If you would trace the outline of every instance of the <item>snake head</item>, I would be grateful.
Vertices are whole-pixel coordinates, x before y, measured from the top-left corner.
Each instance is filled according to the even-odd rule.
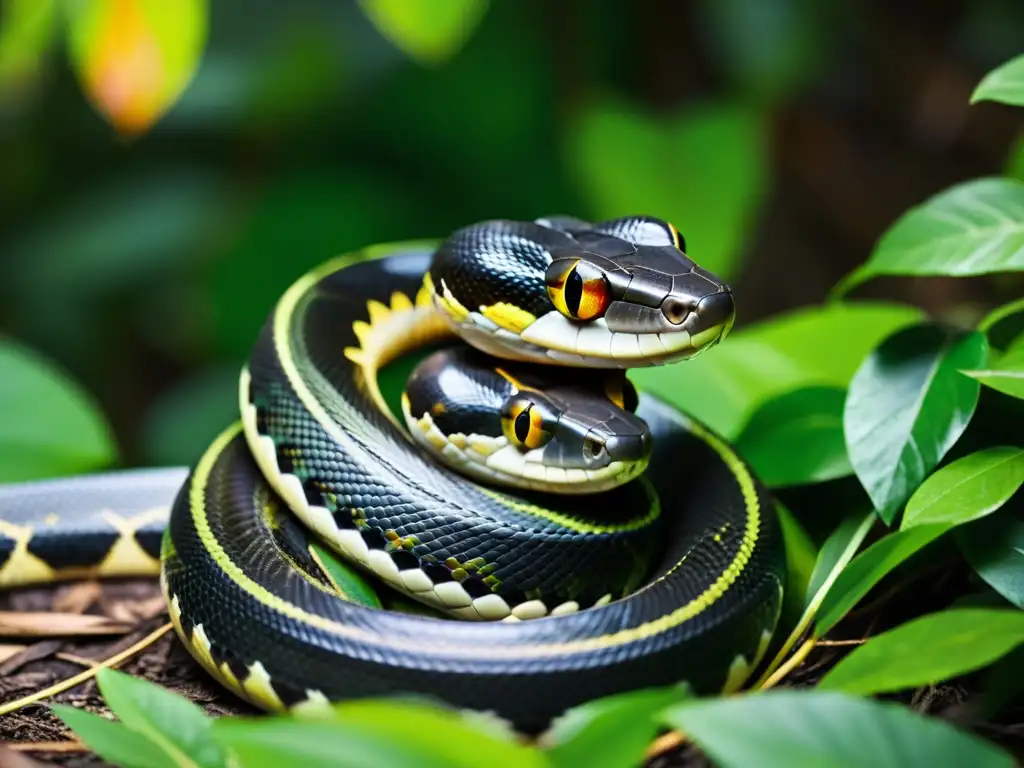
[[[647,424],[634,413],[638,396],[622,371],[609,370],[597,376],[574,369],[497,362],[469,348],[459,347],[435,353],[420,363],[408,381],[403,407],[411,436],[438,459],[460,472],[482,481],[532,490],[568,494],[594,493],[619,486],[639,476],[648,465],[653,445]]]
[[[460,337],[477,348],[502,358],[574,367],[625,368],[659,365],[695,356],[725,338],[735,319],[734,296],[726,283],[686,255],[684,239],[670,223],[652,217],[636,216],[592,224],[568,217],[550,217],[533,222],[487,221],[457,231],[435,252],[426,284],[436,308]]]
[[[600,234],[581,232],[575,238],[582,247],[579,252],[556,253],[545,271],[545,283],[552,306],[558,314],[551,313],[523,333],[523,339],[539,345],[571,346],[555,339],[575,339],[574,351],[595,364],[603,358],[619,366],[642,366],[690,358],[724,339],[735,320],[735,306],[731,288],[709,271],[699,266],[673,243],[637,244]]]
[[[563,256],[553,260],[544,275],[552,305],[567,319],[586,324],[604,321],[597,327],[611,335],[622,335],[621,339],[608,339],[612,357],[618,347],[630,355],[636,349],[641,356],[669,355],[674,359],[691,356],[723,339],[732,327],[736,312],[731,290],[709,271],[698,266],[683,253],[670,246],[638,246],[635,251],[610,258],[591,253]]]

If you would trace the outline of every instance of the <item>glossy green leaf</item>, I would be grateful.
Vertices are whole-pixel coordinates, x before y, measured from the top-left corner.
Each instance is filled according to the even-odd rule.
[[[983,667],[997,660],[1024,641],[1024,613],[1013,609],[960,608],[924,616],[871,638],[848,654],[821,679],[817,687],[861,694],[879,694],[940,682]]]
[[[872,544],[849,563],[838,576],[825,595],[815,622],[815,636],[822,637],[840,620],[880,581],[894,569],[927,545],[949,530],[950,526],[942,524],[932,524],[899,531],[889,534]]]
[[[212,719],[208,718],[199,707],[178,694],[151,682],[110,669],[101,669],[97,676],[99,687],[107,704],[125,726],[144,736],[174,758],[179,765],[197,766],[203,768],[218,768],[225,764],[224,754],[211,737]]]
[[[685,691],[673,688],[638,691],[602,698],[572,709],[556,721],[541,739],[551,763],[556,768],[575,768],[580,765],[592,768],[618,768],[643,764],[643,755],[660,728],[658,716],[665,707],[686,698]]]
[[[819,387],[797,389],[766,402],[752,417],[736,442],[737,449],[751,464],[762,481],[773,487],[789,486],[826,481],[849,475],[853,471],[848,459],[843,430],[843,411],[846,392],[839,387]]]
[[[1024,609],[1024,522],[1015,510],[1007,509],[999,513],[977,521],[958,529],[956,533],[957,542],[967,561],[979,576],[1000,595],[1018,608]]]
[[[982,101],[993,101],[1016,106],[1024,106],[1024,55],[1020,55],[1006,62],[984,76],[973,92],[969,103],[973,104]]]
[[[993,389],[1013,397],[1024,399],[1024,336],[1011,344],[1004,354],[998,357],[994,363],[983,369],[966,369],[961,371],[966,375]]]
[[[378,609],[382,607],[381,600],[371,585],[355,568],[344,561],[331,550],[312,541],[309,546],[314,559],[324,572],[337,592],[343,599],[369,607]]]
[[[14,343],[0,340],[0,472],[0,483],[85,472],[107,466],[115,460],[115,449],[110,432],[91,397],[46,359]]]
[[[979,386],[958,371],[984,365],[989,350],[983,333],[975,332],[965,336],[955,336],[934,324],[919,324],[893,334],[868,357],[851,382],[844,413],[844,429],[850,458],[857,475],[883,519],[891,523],[903,504],[953,445],[967,426],[977,404]]]
[[[170,3],[159,0],[93,0],[87,3],[66,3],[69,49],[72,65],[86,93],[99,112],[119,131],[126,134],[143,133],[171,107],[191,80],[198,66],[207,36],[208,9],[206,0],[176,0]]]
[[[183,768],[182,764],[142,734],[135,731],[120,723],[113,722],[103,717],[78,708],[58,704],[52,706],[53,712],[64,721],[85,744],[102,759],[121,768]]]
[[[723,344],[690,361],[671,366],[644,368],[630,371],[630,379],[641,388],[652,392],[699,418],[730,439],[738,437],[745,423],[762,403],[794,389],[816,385],[845,387],[864,358],[886,335],[923,317],[920,310],[902,305],[867,302],[837,303],[793,311],[735,330]]]
[[[899,704],[877,702],[835,691],[779,691],[746,696],[703,700],[671,707],[664,715],[666,724],[684,731],[719,768],[848,768],[906,768],[910,766],[929,766],[933,768],[1012,768],[1013,760],[999,748],[937,719],[924,717]]]
[[[922,524],[937,523],[961,524],[984,516],[1000,508],[1024,482],[1024,449],[1007,446],[1000,446],[983,450],[961,458],[942,468],[927,479],[912,496],[907,504],[901,526],[904,529]]]
[[[941,192],[903,214],[880,239],[867,263],[843,280],[835,292],[841,294],[874,277],[881,275],[924,275],[965,276],[1024,269],[1024,218],[1019,214],[1024,207],[1024,183],[1004,177],[992,177],[965,182]]]
[[[24,88],[37,77],[44,57],[53,39],[56,28],[56,0],[3,0],[0,4],[0,95],[9,90]]]
[[[569,160],[592,219],[622,217],[624,211],[643,211],[674,222],[686,240],[688,254],[704,267],[726,279],[736,274],[738,259],[766,190],[768,171],[761,116],[739,103],[721,103],[689,108],[674,118],[656,119],[625,103],[606,101],[589,104],[582,110],[566,141]],[[643,183],[622,183],[627,178],[644,179]]]
[[[461,49],[485,14],[489,5],[488,0],[446,0],[442,3],[417,3],[404,0],[359,0],[360,5],[367,16],[380,32],[407,55],[423,64],[437,64],[451,57]]]
[[[452,711],[430,705],[397,700],[363,700],[337,705],[334,719],[255,718],[221,718],[213,727],[214,737],[246,768],[277,768],[283,765],[330,765],[339,768],[406,768],[477,768],[481,765],[499,765],[514,768],[540,768],[548,764],[542,752],[519,745],[507,738],[500,737]]]
[[[1007,303],[998,307],[987,314],[978,325],[978,330],[987,333],[992,328],[1004,320],[1018,313],[1024,313],[1024,297]]]
[[[808,599],[809,603],[816,597],[820,603],[836,579],[857,553],[876,519],[872,513],[850,515],[829,535],[819,551],[808,585]]]

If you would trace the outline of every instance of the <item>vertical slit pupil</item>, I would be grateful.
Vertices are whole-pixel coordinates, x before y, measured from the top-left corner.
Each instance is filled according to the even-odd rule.
[[[516,438],[522,443],[525,443],[529,435],[531,422],[530,415],[531,405],[520,413],[516,418],[514,422],[514,430]]]
[[[570,271],[565,280],[564,296],[566,306],[572,315],[577,316],[582,299],[584,284],[583,278],[579,274],[575,265]]]

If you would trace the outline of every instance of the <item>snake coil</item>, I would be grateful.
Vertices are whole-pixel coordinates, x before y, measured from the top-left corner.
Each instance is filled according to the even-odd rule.
[[[182,483],[182,471],[115,473],[0,488],[0,585],[96,572],[151,572],[155,537],[163,531],[160,580],[176,629],[194,657],[222,684],[264,709],[319,706],[328,701],[401,692],[435,697],[454,706],[494,712],[524,730],[540,730],[568,707],[615,692],[685,681],[698,692],[735,689],[765,652],[780,609],[784,560],[774,507],[764,488],[727,442],[702,424],[643,391],[636,412],[649,426],[654,448],[642,481],[579,499],[488,489],[436,464],[413,442],[385,402],[378,381],[379,370],[412,349],[460,336],[490,354],[561,365],[599,365],[594,348],[607,349],[608,365],[627,367],[689,356],[710,332],[689,315],[727,327],[716,302],[698,297],[688,310],[673,303],[681,290],[711,278],[694,265],[673,278],[628,281],[658,261],[643,250],[683,252],[677,231],[650,218],[591,225],[565,218],[527,224],[487,223],[463,230],[441,247],[416,243],[380,246],[326,263],[299,279],[279,300],[259,336],[239,387],[241,422],[219,435]],[[310,546],[312,534],[390,589],[469,622],[370,607],[341,595]],[[630,323],[641,328],[687,322],[688,349],[663,330],[660,360],[647,360],[642,342],[619,338]],[[39,516],[59,502],[75,538],[56,525],[44,532]],[[643,570],[639,532],[652,531],[661,558]],[[578,330],[599,303],[605,343]],[[115,543],[67,550],[84,530]],[[580,277],[563,308],[551,287]],[[174,498],[169,520],[159,508]],[[589,284],[599,266],[605,283]]]

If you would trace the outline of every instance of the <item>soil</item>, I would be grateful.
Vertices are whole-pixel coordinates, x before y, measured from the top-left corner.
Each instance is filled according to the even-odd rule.
[[[126,580],[101,584],[83,583],[14,591],[0,596],[0,611],[58,611],[106,616],[129,628],[125,631],[101,636],[69,638],[59,637],[7,638],[3,641],[27,646],[0,661],[0,701],[9,701],[32,693],[84,670],[82,659],[104,659],[132,646],[168,621],[155,580]],[[891,587],[869,599],[831,634],[782,684],[798,686],[812,685],[861,639],[918,615],[948,606],[954,599],[973,593],[968,575],[955,567],[934,569],[911,582]],[[0,718],[0,767],[21,768],[49,764],[88,768],[108,765],[77,744],[77,740],[51,712],[47,703],[58,702],[100,713],[109,713],[92,679],[64,693]],[[987,710],[994,694],[993,680],[1001,677],[984,672],[945,684],[920,688],[897,697],[920,712],[949,720],[1003,745],[1019,755],[1024,753],[1024,707],[1004,707],[996,719]],[[215,684],[188,653],[171,631],[120,665],[122,671],[151,680],[192,700],[212,716],[256,714],[256,710]],[[703,768],[712,764],[690,744],[650,759],[647,768]],[[1002,676],[1020,680],[1019,666]],[[1016,683],[1003,693],[1011,699],[1021,684]]]

